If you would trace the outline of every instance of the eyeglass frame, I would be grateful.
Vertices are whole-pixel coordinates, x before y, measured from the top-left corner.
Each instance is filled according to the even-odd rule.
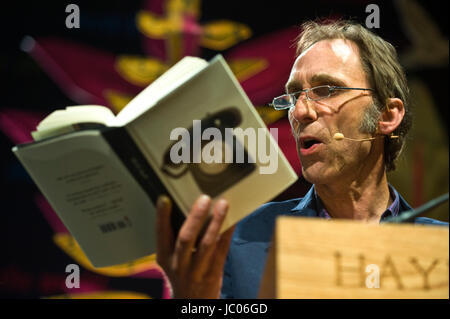
[[[299,99],[294,96],[299,93],[305,92],[306,98],[311,101],[316,101],[324,99],[330,97],[332,93],[332,90],[366,90],[373,91],[374,93],[375,90],[371,88],[361,88],[343,87],[339,86],[321,85],[322,86],[318,86],[301,90],[291,93],[287,93],[280,96],[274,98],[271,104],[272,108],[273,106],[275,110],[280,110],[289,109],[293,107],[295,107],[296,102]],[[310,98],[308,94],[309,91],[322,87],[328,87],[328,95],[326,96],[315,99]],[[290,98],[295,99],[294,103],[287,106],[279,107],[278,108],[275,104],[275,100],[285,96],[290,96]]]

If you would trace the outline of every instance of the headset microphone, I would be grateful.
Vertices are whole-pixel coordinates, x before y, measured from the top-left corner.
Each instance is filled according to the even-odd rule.
[[[334,139],[338,141],[345,139],[347,139],[353,141],[361,142],[362,141],[367,141],[374,140],[379,137],[383,137],[386,135],[380,135],[376,137],[361,139],[354,139],[345,137],[344,134],[340,133],[335,133],[333,136]],[[398,136],[392,135],[390,135],[389,138],[394,139],[394,138],[398,138]]]

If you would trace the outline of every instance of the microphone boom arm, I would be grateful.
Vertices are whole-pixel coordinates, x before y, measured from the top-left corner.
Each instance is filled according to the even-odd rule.
[[[406,222],[410,221],[414,218],[423,213],[439,205],[448,200],[449,200],[449,193],[440,196],[428,202],[421,206],[416,209],[412,209],[405,212],[397,216],[390,217],[385,219],[383,222],[391,223],[395,223]]]

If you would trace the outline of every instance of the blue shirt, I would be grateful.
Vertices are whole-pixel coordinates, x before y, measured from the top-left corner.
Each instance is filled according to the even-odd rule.
[[[253,298],[257,298],[259,291],[259,287],[274,229],[276,218],[283,215],[291,216],[312,217],[320,217],[321,210],[320,203],[315,195],[315,190],[313,186],[304,197],[280,202],[271,202],[263,205],[251,214],[238,223],[234,232],[226,262],[224,269],[223,282],[221,294],[221,298],[237,298],[242,299]],[[393,193],[394,201],[382,216],[384,218],[394,214],[399,214],[412,208],[407,203],[393,187],[390,187],[391,194]],[[411,222],[419,224],[448,225],[447,223],[424,217],[417,217]]]

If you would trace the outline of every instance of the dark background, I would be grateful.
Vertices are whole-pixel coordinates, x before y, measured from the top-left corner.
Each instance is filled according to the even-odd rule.
[[[69,98],[28,54],[20,50],[20,42],[26,34],[37,38],[51,35],[73,40],[114,54],[144,54],[141,44],[142,36],[137,29],[134,20],[136,12],[142,7],[141,1],[105,1],[43,2],[7,1],[2,3],[1,14],[1,28],[0,73],[3,78],[0,111],[4,108],[46,112],[69,105],[78,104]],[[36,298],[63,293],[57,284],[52,287],[49,283],[65,280],[64,268],[74,261],[58,248],[52,241],[53,232],[31,198],[38,191],[11,152],[12,142],[5,134],[0,133],[1,174],[0,271],[0,298]],[[227,19],[244,23],[252,29],[254,35],[248,41],[267,33],[295,25],[300,25],[302,21],[325,16],[351,18],[364,24],[366,17],[365,8],[368,3],[378,3],[381,13],[381,28],[373,31],[395,45],[400,52],[406,49],[412,44],[402,29],[396,9],[392,1],[360,1],[356,0],[326,1],[321,0],[309,1],[257,1],[229,0],[225,1],[202,1],[200,22]],[[432,93],[447,132],[448,102],[448,63],[445,67],[408,70],[408,76],[418,76],[426,82]],[[103,278],[111,289],[139,291],[158,298],[160,283],[156,282],[149,283],[135,278]],[[443,34],[448,38],[448,12],[439,1],[419,1],[420,5],[431,15]],[[66,14],[65,7],[70,3],[77,3],[81,12],[81,29],[66,29],[65,24]],[[217,52],[204,49],[201,57],[208,58]],[[82,276],[99,280],[100,275],[85,272]]]

